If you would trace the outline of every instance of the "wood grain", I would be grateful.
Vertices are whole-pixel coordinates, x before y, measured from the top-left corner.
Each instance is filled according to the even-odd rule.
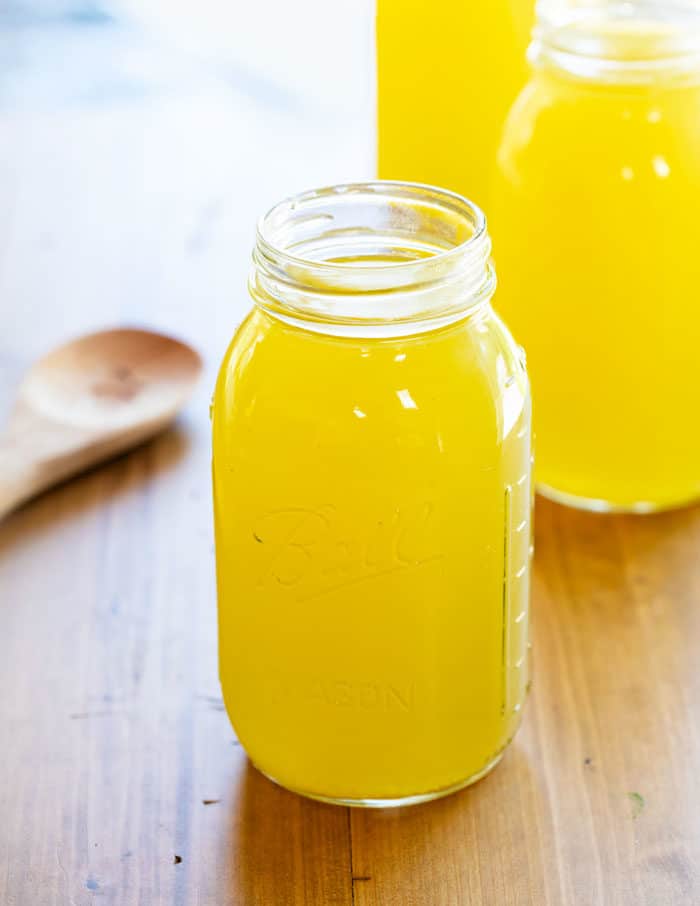
[[[72,903],[157,904],[450,904],[662,906],[700,902],[700,747],[697,658],[700,629],[699,509],[646,518],[592,517],[538,501],[535,583],[535,685],[522,731],[500,767],[479,785],[438,803],[397,811],[350,811],[303,800],[272,785],[248,766],[223,711],[216,678],[214,593],[207,476],[197,467],[196,429],[175,433],[34,503],[11,518],[0,532],[2,748],[0,903]]]
[[[249,768],[222,709],[216,663],[216,622],[209,472],[208,400],[216,365],[246,305],[245,282],[255,217],[270,203],[293,190],[371,171],[370,115],[315,106],[308,96],[280,106],[268,89],[256,96],[250,81],[133,102],[132,96],[106,106],[38,104],[1,108],[0,178],[9,203],[0,230],[0,408],[7,408],[24,368],[54,344],[100,326],[140,323],[190,340],[205,354],[208,373],[179,428],[128,456],[46,495],[0,523],[0,905],[5,906],[420,906],[695,906],[700,894],[700,508],[645,518],[590,516],[537,501],[534,594],[534,686],[521,733],[497,770],[474,788],[440,802],[396,812],[350,811],[305,801],[274,786]]]
[[[569,511],[539,499],[536,516],[537,552],[534,584],[535,684],[524,727],[500,768],[479,785],[443,802],[397,814],[352,813],[353,870],[372,879],[361,887],[355,900],[359,905],[408,903],[465,904],[603,904],[613,906],[684,904],[700,902],[699,737],[697,653],[700,636],[700,571],[696,562],[700,541],[700,509],[646,518],[595,516]]]

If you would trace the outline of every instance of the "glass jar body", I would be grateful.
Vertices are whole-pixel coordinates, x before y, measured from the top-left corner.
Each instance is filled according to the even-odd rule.
[[[700,496],[700,426],[692,413],[700,412],[700,311],[694,297],[700,278],[696,217],[700,206],[700,84],[671,79],[637,85],[579,80],[547,68],[536,71],[514,106],[506,124],[493,193],[492,223],[501,285],[497,306],[527,350],[537,412],[537,483],[545,494],[586,508],[646,511],[679,505]]]
[[[527,79],[526,51],[534,18],[535,0],[488,0],[484,2],[445,0],[439,4],[427,4],[420,0],[379,0],[377,9],[378,167],[381,178],[415,180],[449,188],[464,194],[488,210],[488,188],[504,119],[515,96]]]
[[[261,771],[293,791],[336,802],[371,805],[400,804],[434,798],[480,777],[496,760],[515,732],[527,687],[528,605],[530,530],[530,411],[528,383],[518,349],[488,304],[464,320],[429,332],[384,338],[335,336],[294,326],[256,308],[240,328],[221,367],[213,407],[213,462],[220,634],[220,674],[226,707],[243,746]]]

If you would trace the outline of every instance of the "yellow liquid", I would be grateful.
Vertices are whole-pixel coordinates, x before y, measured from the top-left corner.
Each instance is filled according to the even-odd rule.
[[[527,687],[530,421],[528,385],[516,345],[488,306],[465,321],[416,336],[382,339],[329,336],[290,326],[256,308],[241,326],[223,362],[213,402],[213,465],[220,629],[220,674],[226,706],[238,736],[256,766],[294,791],[335,800],[397,800],[438,793],[474,779],[495,761],[516,730]]]
[[[505,115],[527,76],[525,55],[533,19],[534,0],[446,0],[433,4],[418,0],[378,0],[377,23],[378,92],[378,165],[380,178],[414,180],[454,190],[486,207],[488,203],[487,192]]]
[[[698,219],[700,208],[700,87],[669,82],[652,86],[578,82],[558,71],[544,70],[536,74],[517,101],[507,123],[495,186],[491,220],[499,279],[498,308],[526,349],[536,409],[537,481],[558,495],[569,495],[585,505],[645,509],[673,506],[700,495],[700,305],[700,251]]]

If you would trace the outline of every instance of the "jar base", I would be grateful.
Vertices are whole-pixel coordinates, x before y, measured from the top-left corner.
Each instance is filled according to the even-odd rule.
[[[484,768],[469,777],[447,787],[425,793],[409,796],[393,798],[366,798],[358,799],[352,798],[327,796],[310,791],[298,789],[285,785],[253,763],[257,770],[270,781],[287,790],[301,796],[328,804],[362,808],[394,808],[425,803],[446,797],[476,783],[488,774],[502,759],[505,749],[502,749],[497,755],[488,762]]]
[[[568,493],[538,482],[536,486],[536,492],[543,497],[561,505],[580,510],[597,513],[624,514],[652,514],[682,508],[697,503],[700,499],[700,495],[694,494],[686,498],[660,503],[644,501],[628,503],[617,503],[601,499],[589,498]]]

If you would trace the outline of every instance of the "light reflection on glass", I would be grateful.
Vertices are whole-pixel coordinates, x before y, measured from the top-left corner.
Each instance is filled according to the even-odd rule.
[[[656,175],[662,179],[668,178],[671,172],[670,166],[664,157],[660,155],[653,157],[652,166]]]
[[[412,397],[408,389],[404,389],[400,390],[397,390],[396,393],[400,401],[402,406],[406,409],[418,409],[418,406]]]

